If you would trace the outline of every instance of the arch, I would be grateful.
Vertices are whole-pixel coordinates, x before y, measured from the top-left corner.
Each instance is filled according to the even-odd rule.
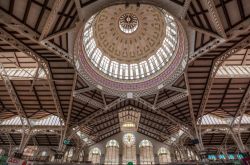
[[[136,164],[136,139],[134,134],[130,133],[126,133],[125,135],[124,133],[123,139],[123,143],[124,143],[123,147],[122,164],[127,164],[129,162],[134,162],[132,163]]]
[[[189,148],[187,148],[187,153],[189,161],[190,160],[198,160],[198,158],[196,154],[197,153],[192,152],[194,151]]]
[[[35,156],[36,152],[37,152],[38,148],[37,146],[28,146],[26,147],[25,148],[23,154],[25,156]]]
[[[139,147],[153,147],[152,143],[150,142],[152,141],[146,140],[142,140],[139,145]]]
[[[111,140],[107,142],[106,147],[118,147],[119,149],[119,143],[115,140]]]
[[[107,142],[106,147],[105,163],[106,164],[119,164],[119,143],[115,140],[111,140]]]
[[[161,164],[165,164],[171,162],[171,159],[169,150],[165,147],[161,147],[158,151],[159,163]]]
[[[142,140],[139,145],[140,153],[140,163],[143,164],[155,164],[154,159],[153,149],[153,145],[152,145],[151,141],[147,140]]]
[[[91,149],[89,153],[89,161],[90,161],[94,164],[100,164],[101,152],[99,148],[95,147],[96,148]]]
[[[64,161],[67,162],[71,161],[72,157],[73,157],[74,149],[75,148],[70,148],[69,150],[65,152],[64,157]]]

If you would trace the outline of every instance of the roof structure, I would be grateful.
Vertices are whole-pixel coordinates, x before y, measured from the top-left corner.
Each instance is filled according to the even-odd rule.
[[[249,74],[250,54],[250,3],[246,0],[208,0],[204,1],[196,0],[151,0],[137,1],[143,6],[151,5],[158,6],[170,13],[178,22],[187,36],[186,49],[185,65],[178,71],[178,76],[171,78],[171,83],[159,83],[153,86],[139,86],[142,88],[137,93],[130,90],[131,86],[127,85],[120,89],[119,82],[115,82],[109,86],[109,82],[94,81],[93,77],[89,78],[84,67],[77,57],[76,44],[79,38],[79,34],[89,18],[106,7],[117,5],[124,5],[128,1],[96,0],[5,0],[0,2],[0,146],[9,144],[20,145],[23,134],[19,131],[23,129],[32,131],[32,137],[27,143],[28,145],[51,146],[63,148],[63,139],[70,138],[74,139],[72,145],[82,144],[87,145],[99,142],[122,131],[122,118],[128,118],[135,121],[136,131],[158,141],[173,145],[181,140],[181,144],[187,146],[192,145],[192,140],[198,138],[207,152],[215,153],[226,145],[230,147],[230,151],[242,150],[234,139],[240,138],[245,146],[250,144],[249,120],[250,110],[249,101],[250,97],[250,78]],[[43,126],[45,119],[57,121],[50,125]],[[134,20],[132,30],[137,25],[135,17],[131,16]],[[112,85],[117,85],[116,89],[110,90]],[[126,27],[121,20],[120,25]],[[118,18],[123,20],[126,15]],[[26,125],[20,128],[20,123]]]

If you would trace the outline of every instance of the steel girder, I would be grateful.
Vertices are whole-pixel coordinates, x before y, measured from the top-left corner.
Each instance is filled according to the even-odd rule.
[[[248,36],[236,44],[232,47],[228,49],[228,50],[218,57],[217,57],[213,63],[212,67],[212,71],[210,73],[206,88],[205,87],[205,92],[202,99],[201,105],[200,107],[198,116],[202,116],[204,112],[209,95],[212,87],[213,81],[217,71],[224,61],[225,60],[232,55],[238,51],[244,48],[249,45],[250,41],[250,36]]]
[[[0,11],[0,22],[7,26],[8,27],[21,34],[28,38],[34,42],[38,44],[59,56],[63,58],[67,61],[74,66],[73,57],[74,56],[69,54],[59,47],[51,42],[45,39],[46,40],[39,41],[40,35],[32,29],[29,27],[25,25],[14,17],[8,14],[4,11],[1,8]],[[74,28],[67,31],[65,31],[65,33],[73,30]]]
[[[76,73],[74,76],[74,78],[72,88],[72,90],[70,100],[68,111],[66,122],[65,124],[64,131],[62,131],[62,135],[61,135],[58,149],[60,152],[63,148],[63,142],[66,136],[66,134],[68,131],[70,120],[72,109],[72,108],[74,97],[73,98],[75,87],[76,87],[77,79],[78,77]]]
[[[57,20],[57,15],[60,10],[62,7],[65,1],[66,0],[54,0],[54,3],[50,13],[46,21],[41,34],[39,38],[39,42],[40,41],[47,37],[52,27],[55,22],[56,18]]]
[[[198,117],[204,116],[203,115],[205,111],[206,106],[213,83],[216,73],[224,61],[226,59],[238,51],[244,48],[249,45],[250,41],[250,36],[248,36],[246,37],[232,47],[228,49],[228,50],[218,57],[217,57],[213,63],[212,67],[212,71],[210,72],[208,81],[206,86],[205,89],[201,103],[201,105],[198,113]],[[199,134],[199,141],[202,142],[201,129],[201,117],[199,121],[198,120],[199,126],[199,130],[198,128]]]
[[[40,56],[35,52],[26,46],[21,42],[15,38],[10,34],[4,30],[5,29],[0,28],[0,38],[20,51],[24,52],[36,61],[37,61],[39,66],[43,69],[46,75],[47,79],[48,80],[51,92],[56,108],[57,112],[59,117],[64,120],[64,118],[62,110],[57,93],[56,88],[53,81],[52,74],[50,70],[48,62]]]
[[[220,18],[217,10],[213,0],[203,0],[206,5],[208,9],[209,14],[212,19],[212,21],[218,34],[222,37],[225,38],[227,38],[227,36],[223,27],[223,26],[222,22]]]
[[[247,18],[247,19],[239,24],[228,31],[227,30],[226,35],[229,37],[226,39],[220,38],[216,38],[210,42],[209,42],[195,51],[196,52],[191,53],[189,57],[189,63],[193,62],[196,59],[200,57],[211,50],[216,48],[226,42],[234,39],[238,36],[247,32],[250,28],[250,18]]]
[[[65,121],[62,109],[60,103],[59,99],[55,85],[53,81],[52,74],[50,70],[49,65],[47,61],[41,57],[35,52],[26,46],[21,42],[15,38],[10,34],[4,30],[5,29],[0,28],[0,38],[20,51],[24,52],[36,61],[37,61],[39,66],[43,69],[46,75],[48,81],[52,96],[54,101],[58,116],[59,116],[61,125],[61,131],[63,131],[63,122]],[[23,149],[22,147],[21,149]]]
[[[78,125],[80,126],[78,127],[70,133],[68,137],[69,139],[73,137],[81,128],[82,127],[86,126],[87,122],[88,123],[95,118],[95,117],[100,115],[107,111],[111,108],[116,105],[122,101],[123,101],[123,98],[119,98],[109,104],[105,107],[105,106],[98,108],[100,109],[96,111],[80,121],[79,121]]]
[[[185,97],[189,94],[186,93],[182,93],[178,94],[170,98],[163,101],[159,104],[156,104],[156,107],[155,107],[150,103],[140,98],[136,98],[136,102],[137,101],[141,103],[149,108],[155,112],[167,118],[172,122],[178,125],[186,126],[188,125],[184,123],[184,122],[165,111],[160,108],[163,106],[165,106],[176,101]]]
[[[184,73],[184,75],[186,86],[188,90],[189,95],[188,96],[188,100],[190,113],[192,120],[192,124],[194,128],[194,137],[198,139],[199,139],[199,135],[197,127],[197,124],[193,109],[192,96],[190,90],[189,82],[187,73]],[[199,149],[199,151],[204,151],[204,148],[202,140],[201,142],[200,140],[198,145],[196,145],[197,149]]]
[[[21,142],[19,148],[19,152],[22,153],[26,144],[27,144],[30,134],[30,131],[31,125],[27,116],[20,101],[12,84],[3,65],[0,62],[0,76],[1,76],[3,80],[10,97],[15,107],[22,124],[22,137]],[[28,128],[25,127],[25,123],[27,122],[27,124]],[[0,30],[0,35],[1,35],[1,31]],[[1,39],[1,36],[0,37]]]

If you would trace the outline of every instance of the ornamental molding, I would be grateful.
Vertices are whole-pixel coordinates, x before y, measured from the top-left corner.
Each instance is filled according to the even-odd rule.
[[[188,46],[186,33],[181,23],[176,20],[176,22],[180,35],[177,43],[179,48],[175,50],[175,57],[166,69],[164,67],[162,72],[147,80],[143,79],[141,81],[132,83],[125,80],[121,82],[118,82],[108,76],[104,74],[100,74],[100,73],[93,69],[89,62],[86,58],[86,54],[84,50],[82,45],[83,39],[82,40],[83,34],[83,28],[80,29],[78,33],[78,37],[75,42],[74,51],[74,55],[78,61],[77,66],[78,72],[84,79],[86,81],[93,86],[96,87],[100,86],[102,91],[105,93],[118,96],[122,98],[127,98],[128,93],[126,92],[132,93],[132,98],[136,98],[141,96],[148,95],[154,93],[158,90],[158,85],[168,86],[172,85],[176,79],[178,79],[183,73],[186,67],[187,62],[188,58]]]

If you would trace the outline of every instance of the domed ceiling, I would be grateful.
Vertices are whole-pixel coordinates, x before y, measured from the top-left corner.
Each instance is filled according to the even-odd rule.
[[[117,5],[108,7],[91,17],[80,30],[77,41],[75,45],[75,49],[80,62],[79,70],[84,76],[87,81],[105,91],[112,94],[127,97],[128,93],[133,96],[140,96],[151,93],[163,86],[170,85],[182,74],[187,62],[187,41],[185,32],[181,24],[169,13],[163,9],[151,5],[141,4],[140,6],[132,5],[127,6],[123,5]]]
[[[131,5],[126,8],[124,5],[120,5],[107,8],[103,10],[95,17],[95,21],[93,26],[94,36],[97,46],[108,58],[121,63],[130,64],[140,62],[146,60],[156,52],[156,50],[160,48],[166,34],[166,27],[164,17],[162,12],[155,7],[147,5],[143,5],[139,7]]]

